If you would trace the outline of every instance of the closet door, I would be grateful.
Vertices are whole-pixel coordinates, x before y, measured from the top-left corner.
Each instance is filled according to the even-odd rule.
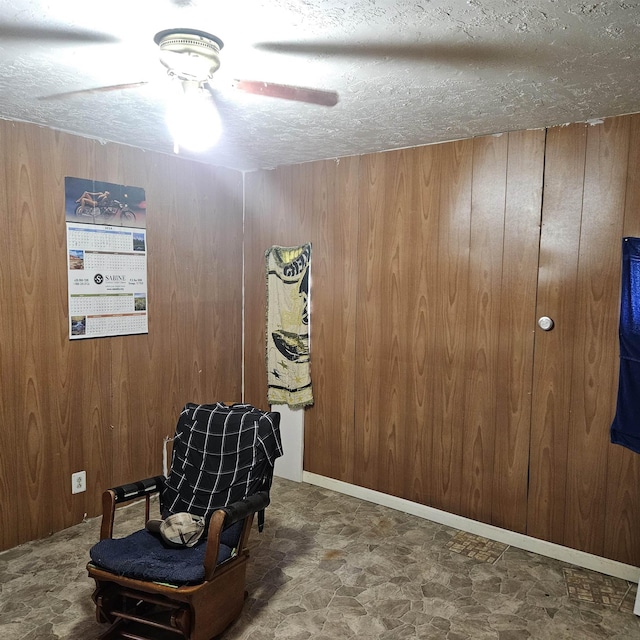
[[[620,447],[609,444],[609,429],[615,408],[618,366],[618,332],[621,242],[625,228],[625,200],[629,170],[629,153],[632,118],[613,118],[595,126],[579,124],[548,130],[547,139],[536,318],[548,316],[555,322],[551,331],[535,326],[534,370],[532,393],[531,450],[527,534],[591,553],[638,563],[627,550],[616,549],[605,536],[608,518],[628,522],[635,508],[621,500],[608,498],[608,488],[619,481],[619,464],[611,464],[612,450]],[[638,489],[629,485],[628,490],[638,503]]]

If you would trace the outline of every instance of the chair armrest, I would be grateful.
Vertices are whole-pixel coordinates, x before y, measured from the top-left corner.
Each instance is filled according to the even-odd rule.
[[[225,518],[223,528],[226,528],[250,515],[265,509],[269,505],[270,501],[268,492],[259,492],[244,499],[231,504],[221,509],[225,514]]]
[[[205,573],[205,580],[211,580],[216,568],[220,542],[220,535],[224,529],[241,520],[245,521],[236,553],[241,554],[248,537],[255,513],[264,509],[270,502],[268,492],[259,492],[253,495],[214,511],[210,519],[204,563]]]
[[[159,475],[136,482],[118,486],[104,491],[102,498],[102,503],[103,509],[100,539],[112,538],[113,532],[115,509],[116,504],[127,502],[144,497],[146,502],[145,509],[145,523],[149,518],[149,507],[151,495],[161,492],[164,487],[165,481],[164,476]]]
[[[108,490],[114,493],[116,503],[125,502],[161,491],[164,487],[165,483],[165,476],[159,475],[146,479],[112,488]]]

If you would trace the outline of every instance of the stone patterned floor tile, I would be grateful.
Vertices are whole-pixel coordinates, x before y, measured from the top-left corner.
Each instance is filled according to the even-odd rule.
[[[252,532],[247,578],[249,596],[239,619],[223,635],[221,640],[561,640],[640,640],[640,621],[632,613],[636,585],[619,596],[618,606],[571,599],[565,577],[577,568],[535,554],[459,532],[454,529],[324,489],[275,478],[264,533]],[[0,554],[0,640],[91,640],[104,631],[104,626],[96,623],[91,595],[92,587],[85,570],[89,547],[99,539],[99,519],[93,519],[39,542],[34,542]],[[119,536],[140,528],[142,506],[119,510],[116,521]]]

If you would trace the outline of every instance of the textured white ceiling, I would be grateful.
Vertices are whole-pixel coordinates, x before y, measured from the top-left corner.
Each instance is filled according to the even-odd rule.
[[[208,163],[240,169],[253,169],[425,144],[517,129],[535,128],[640,111],[640,0],[611,0],[579,2],[568,0],[353,0],[110,0],[109,4],[78,0],[2,0],[0,7],[0,117],[37,123],[83,135],[173,154],[173,143],[164,121],[169,81],[160,64],[153,35],[164,28],[187,27],[208,31],[223,39],[222,66],[213,81],[215,98],[223,123],[223,136],[215,148],[202,154],[181,153]],[[341,95],[339,105],[329,108],[245,94],[233,88],[232,79],[260,80],[335,90]],[[135,88],[51,98],[56,93],[148,80],[148,84]]]

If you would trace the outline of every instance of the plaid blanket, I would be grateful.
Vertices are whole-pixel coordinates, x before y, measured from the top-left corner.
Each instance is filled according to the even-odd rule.
[[[187,403],[180,414],[174,438],[171,467],[162,497],[163,517],[173,513],[187,512],[208,518],[213,511],[260,491],[269,491],[275,460],[283,454],[279,428],[280,413],[261,411],[250,405],[236,404],[229,407],[221,403],[202,405]]]

